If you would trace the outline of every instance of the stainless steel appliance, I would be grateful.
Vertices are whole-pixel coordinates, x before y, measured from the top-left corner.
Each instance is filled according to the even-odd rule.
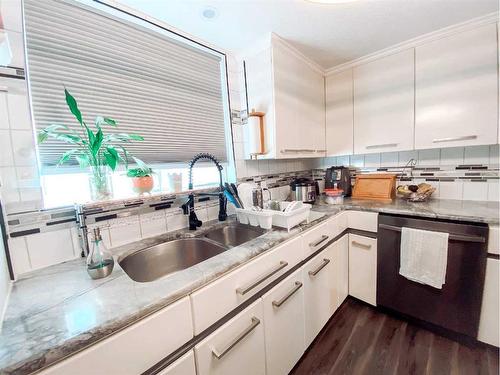
[[[348,167],[340,166],[333,166],[327,169],[325,177],[325,189],[340,189],[344,191],[344,196],[350,196],[352,188],[351,185],[351,178],[350,171]]]
[[[457,223],[448,221],[417,219],[408,217],[380,214],[378,219],[377,266],[377,305],[390,309],[446,329],[473,337],[477,337],[485,272],[487,252],[486,246],[488,233],[488,226],[484,224]],[[445,282],[441,290],[409,280],[399,274],[400,262],[400,247],[402,227],[449,233],[447,266]]]
[[[290,185],[291,189],[292,199],[297,201],[301,201],[305,203],[315,203],[316,198],[319,194],[319,186],[317,182],[307,178],[297,178],[292,181]]]

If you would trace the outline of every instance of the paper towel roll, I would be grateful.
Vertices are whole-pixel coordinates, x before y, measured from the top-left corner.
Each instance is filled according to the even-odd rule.
[[[247,124],[247,136],[249,148],[249,154],[259,154],[264,150],[261,150],[261,145],[260,122],[260,117],[256,116],[249,116]]]

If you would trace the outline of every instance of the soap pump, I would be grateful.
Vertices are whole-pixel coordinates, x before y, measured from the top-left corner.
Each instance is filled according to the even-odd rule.
[[[93,238],[90,251],[87,257],[87,271],[92,279],[98,279],[106,277],[111,274],[114,266],[114,262],[113,258],[111,254],[104,244],[99,228],[95,228],[93,231]]]

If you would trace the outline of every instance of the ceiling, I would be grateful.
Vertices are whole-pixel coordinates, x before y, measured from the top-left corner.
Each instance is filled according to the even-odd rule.
[[[228,51],[238,54],[248,45],[262,38],[269,32],[274,32],[289,42],[307,56],[326,69],[429,32],[493,12],[498,10],[498,0],[359,0],[351,3],[337,4],[319,4],[301,0],[119,0],[124,4],[148,14],[190,34]],[[211,19],[204,18],[201,13],[209,7],[208,13],[215,11],[215,17]]]

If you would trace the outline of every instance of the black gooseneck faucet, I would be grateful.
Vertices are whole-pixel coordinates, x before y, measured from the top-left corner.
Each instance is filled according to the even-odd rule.
[[[213,155],[206,153],[201,153],[194,156],[194,157],[189,163],[189,182],[188,189],[192,191],[193,187],[193,167],[197,161],[203,159],[212,161],[216,166],[219,172],[219,179],[220,183],[219,192],[215,193],[199,193],[198,196],[219,196],[219,212],[218,217],[219,221],[225,221],[227,217],[226,206],[227,208],[227,201],[225,196],[222,175],[223,167]],[[191,191],[187,202],[182,207],[185,215],[189,214],[189,230],[195,230],[202,225],[202,221],[197,218],[194,208],[194,195]]]

